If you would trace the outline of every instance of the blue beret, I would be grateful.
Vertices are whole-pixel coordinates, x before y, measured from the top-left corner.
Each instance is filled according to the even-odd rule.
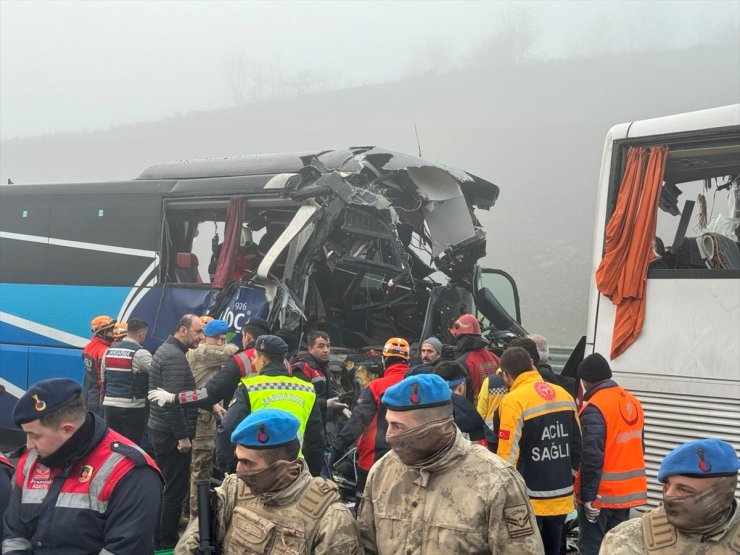
[[[214,320],[206,324],[204,332],[206,336],[213,337],[221,335],[227,333],[228,327],[227,323],[222,320]]]
[[[255,341],[255,348],[258,352],[277,355],[285,355],[288,350],[288,344],[281,338],[274,335],[260,335]]]
[[[248,415],[237,427],[231,436],[232,443],[253,449],[271,449],[286,445],[298,437],[300,422],[296,416],[284,410],[266,408],[257,410]]]
[[[53,378],[34,383],[19,400],[13,411],[13,420],[17,426],[34,421],[47,415],[64,406],[80,396],[82,387],[75,381],[67,378]]]
[[[440,406],[450,403],[451,393],[449,386],[441,377],[435,374],[420,374],[405,378],[400,382],[386,390],[382,397],[382,402],[388,410],[401,411]]]
[[[734,448],[728,443],[718,439],[709,438],[690,441],[672,450],[661,463],[657,477],[660,482],[665,482],[666,478],[675,475],[684,475],[696,477],[709,477],[735,475],[740,467],[740,462]]]

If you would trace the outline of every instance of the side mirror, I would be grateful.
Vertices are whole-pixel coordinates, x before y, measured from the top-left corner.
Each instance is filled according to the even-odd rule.
[[[517,324],[521,324],[521,318],[518,289],[514,280],[509,274],[501,270],[482,268],[477,272],[476,287],[476,298],[479,307],[486,317],[499,329],[506,329],[510,326],[500,326],[499,323],[504,324],[500,317],[489,316],[484,313],[490,310],[494,313],[500,313],[500,307],[506,315],[515,320]],[[492,307],[492,301],[498,306]]]

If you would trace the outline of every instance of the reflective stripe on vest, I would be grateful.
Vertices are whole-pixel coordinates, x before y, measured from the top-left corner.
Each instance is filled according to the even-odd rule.
[[[250,349],[247,351],[242,351],[232,355],[240,371],[240,376],[243,378],[247,378],[258,374],[253,370],[252,357],[249,356],[248,351],[254,352],[254,349]]]
[[[598,391],[582,406],[581,412],[590,404],[596,405],[604,417],[606,429],[604,460],[597,493],[599,506],[606,508],[629,508],[647,503],[646,491],[647,487],[642,439],[644,421],[642,407],[635,397],[620,387],[610,387]],[[580,495],[580,470],[575,481],[576,492]]]
[[[64,482],[55,502],[55,507],[83,510],[90,510],[102,514],[107,511],[110,495],[118,480],[136,465],[123,454],[111,450],[109,445],[115,441],[134,447],[141,451],[150,466],[156,469],[156,465],[134,444],[110,429],[96,447],[82,459],[78,461]],[[22,488],[21,497],[21,504],[39,504],[43,502],[52,484],[61,469],[49,469],[38,462],[36,450],[25,453],[22,467],[23,475],[18,478]],[[121,464],[129,466],[128,470],[124,467],[118,468]]]
[[[303,439],[306,425],[316,399],[316,395],[313,385],[299,378],[290,376],[258,376],[242,378],[241,382],[245,385],[252,411],[267,408],[281,409],[291,413],[301,421],[299,431]]]

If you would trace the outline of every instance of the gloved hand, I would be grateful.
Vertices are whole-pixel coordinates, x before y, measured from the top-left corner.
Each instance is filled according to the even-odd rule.
[[[352,413],[348,408],[344,408],[343,410],[342,408],[342,413],[345,417],[349,419],[352,415]]]
[[[596,522],[600,514],[600,508],[594,507],[593,505],[593,501],[589,501],[584,503],[584,512],[587,520],[592,523]]]
[[[332,397],[327,400],[327,410],[347,409],[348,405],[344,403],[340,402],[338,397]]]
[[[150,390],[148,394],[148,398],[151,403],[155,403],[159,406],[162,407],[169,404],[174,404],[175,400],[175,394],[167,392],[167,391],[161,388],[157,388],[156,390]]]

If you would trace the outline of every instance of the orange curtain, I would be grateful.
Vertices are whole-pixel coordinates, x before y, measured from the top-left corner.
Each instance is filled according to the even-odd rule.
[[[606,229],[605,253],[596,272],[596,284],[599,291],[617,305],[610,356],[612,360],[619,356],[637,339],[643,326],[645,311],[645,290],[648,266],[654,258],[653,245],[656,230],[657,212],[668,150],[668,146],[654,146],[649,148],[635,147],[629,149],[625,171],[620,187],[616,207]]]

